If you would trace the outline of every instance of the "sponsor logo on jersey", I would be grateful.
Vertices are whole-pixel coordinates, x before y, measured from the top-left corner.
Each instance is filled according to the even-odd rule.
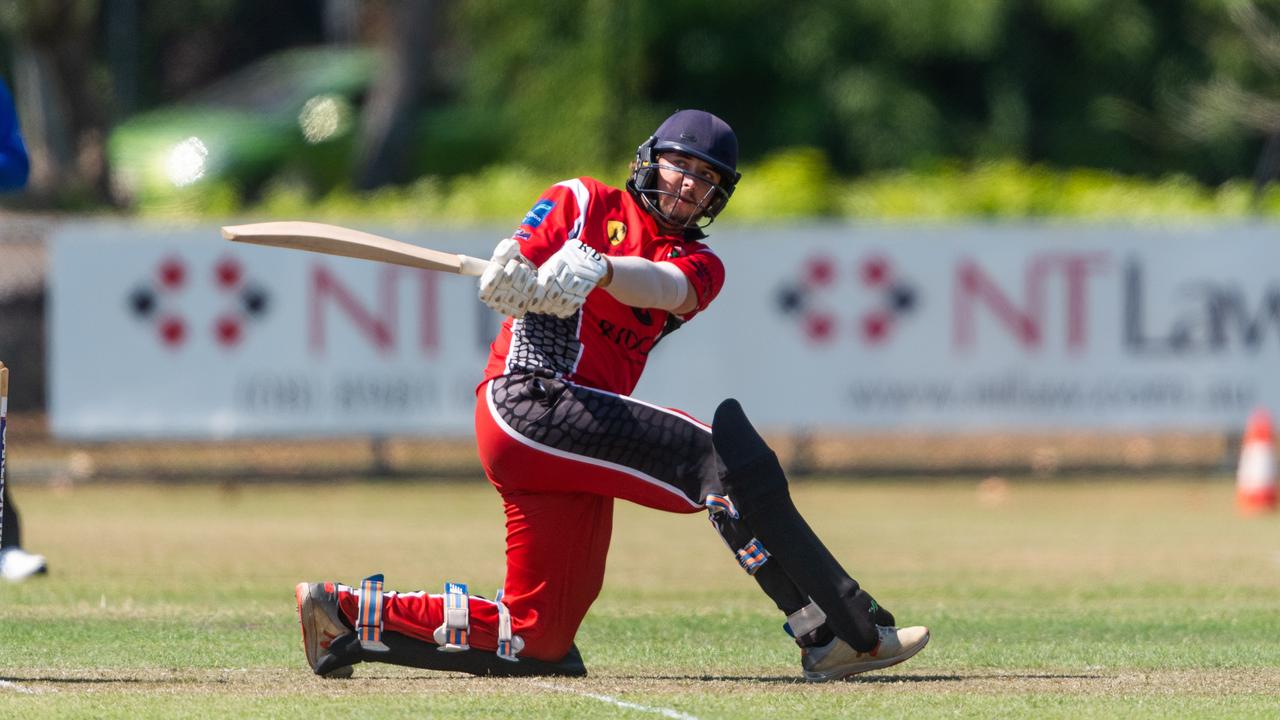
[[[545,219],[548,214],[555,207],[555,202],[551,200],[543,199],[537,202],[526,215],[521,225],[526,226],[531,229],[537,228]]]
[[[618,325],[601,317],[598,321],[598,329],[603,337],[613,342],[620,347],[642,356],[647,356],[656,344],[656,338],[651,335],[643,335],[629,328]]]
[[[623,222],[616,220],[609,220],[607,223],[607,233],[611,246],[617,246],[624,242],[627,234],[627,227]]]

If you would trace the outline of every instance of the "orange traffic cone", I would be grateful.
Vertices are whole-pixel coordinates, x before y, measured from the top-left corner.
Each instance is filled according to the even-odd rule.
[[[1237,475],[1237,507],[1243,515],[1252,515],[1276,510],[1277,500],[1275,449],[1271,419],[1266,410],[1258,409],[1249,416],[1242,444],[1241,455]]]

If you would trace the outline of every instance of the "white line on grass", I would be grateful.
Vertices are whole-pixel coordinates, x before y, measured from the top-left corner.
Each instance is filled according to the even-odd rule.
[[[651,707],[620,700],[612,697],[578,690],[571,687],[562,686],[549,683],[535,682],[534,685],[556,691],[574,694],[611,704],[621,708],[659,714],[673,720],[699,720],[694,716],[671,709]]]
[[[0,680],[0,690],[11,690],[25,694],[38,694],[42,691],[36,689],[28,688],[6,680]]]

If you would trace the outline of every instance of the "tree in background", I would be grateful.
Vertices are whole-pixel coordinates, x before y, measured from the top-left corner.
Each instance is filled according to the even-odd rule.
[[[1251,39],[1234,18],[1242,4],[1159,0],[820,0],[786,4],[756,0],[726,3],[709,0],[553,0],[533,10],[514,0],[477,0],[462,4],[458,29],[471,53],[458,102],[488,108],[511,126],[510,157],[536,165],[597,163],[622,156],[640,128],[675,107],[704,106],[732,119],[750,156],[795,145],[819,147],[843,174],[902,168],[925,168],[942,161],[1011,158],[1066,167],[1079,165],[1152,175],[1181,171],[1211,182],[1251,173],[1261,142],[1255,131],[1236,124],[1213,136],[1181,132],[1190,89],[1215,77],[1245,82],[1256,72],[1246,63]],[[574,148],[574,158],[552,148]]]
[[[393,182],[409,179],[405,148],[411,145],[414,133],[413,122],[430,74],[435,38],[439,37],[440,6],[445,4],[436,0],[384,0],[367,4],[362,11],[374,16],[376,41],[384,57],[384,67],[370,92],[362,112],[354,172],[354,184],[361,189],[370,189]]]
[[[1238,32],[1245,40],[1246,54],[1234,44],[1231,62],[1237,71],[1233,73],[1218,72],[1207,82],[1191,88],[1186,112],[1180,116],[1179,128],[1185,135],[1199,141],[1211,143],[1242,128],[1267,138],[1255,171],[1255,201],[1259,200],[1266,185],[1280,177],[1280,25],[1256,3],[1245,0],[1228,5],[1228,14]]]
[[[0,11],[0,28],[13,39],[14,91],[33,165],[27,193],[38,201],[68,195],[101,200],[107,198],[105,156],[103,149],[107,121],[103,100],[103,76],[94,58],[97,47],[96,19],[100,4],[95,0],[32,0],[20,3],[7,3]]]
[[[459,120],[470,117],[472,132],[497,139],[507,160],[553,171],[603,167],[626,157],[669,112],[665,104],[650,102],[652,70],[658,59],[643,53],[646,46],[656,41],[660,13],[674,11],[671,26],[689,23],[689,11],[672,7],[672,3],[649,3],[642,0],[549,0],[534,7],[507,0],[478,0],[460,3],[453,17],[467,59],[455,78]],[[698,105],[714,112],[722,91]],[[725,12],[732,14],[737,3],[727,3]],[[678,82],[684,79],[664,78],[664,82]]]
[[[111,126],[133,112],[179,98],[263,54],[286,47],[323,41],[320,10],[306,3],[267,3],[242,0],[206,0],[178,3],[155,0],[24,0],[0,3],[0,47],[6,54],[0,64],[12,67],[16,97],[32,153],[32,179],[27,199],[36,204],[61,206],[109,202],[104,142]]]
[[[806,0],[802,2],[677,0],[330,0],[314,3],[272,3],[259,0],[27,0],[0,4],[0,41],[30,136],[36,194],[105,198],[102,135],[130,113],[169,103],[266,54],[297,45],[332,42],[377,44],[388,64],[366,96],[350,183],[364,189],[415,177],[473,172],[487,164],[521,165],[552,173],[617,167],[660,119],[679,107],[704,107],[734,122],[750,163],[776,150],[806,146],[815,160],[846,176],[996,159],[1154,176],[1181,173],[1209,183],[1268,172],[1279,162],[1276,18],[1280,0]],[[1258,163],[1267,136],[1275,162]]]

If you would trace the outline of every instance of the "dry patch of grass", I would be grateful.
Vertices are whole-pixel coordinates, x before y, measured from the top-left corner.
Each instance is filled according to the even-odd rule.
[[[1274,696],[1280,684],[1280,669],[1227,669],[1184,671],[1141,671],[1061,673],[1028,670],[920,672],[899,669],[855,677],[841,682],[808,684],[795,675],[723,676],[645,676],[600,674],[589,678],[477,678],[460,674],[436,673],[385,665],[360,665],[354,679],[326,680],[299,669],[94,669],[90,670],[10,669],[0,673],[0,694],[28,692],[37,694],[98,692],[185,695],[225,695],[232,698],[286,696],[300,693],[335,698],[386,695],[466,694],[471,695],[551,695],[568,690],[585,693],[653,697],[752,694],[764,686],[787,687],[810,694],[836,695],[873,692],[954,693],[1005,696],[1048,693],[1092,697],[1138,696],[1167,697],[1190,695],[1206,697],[1251,695]]]

